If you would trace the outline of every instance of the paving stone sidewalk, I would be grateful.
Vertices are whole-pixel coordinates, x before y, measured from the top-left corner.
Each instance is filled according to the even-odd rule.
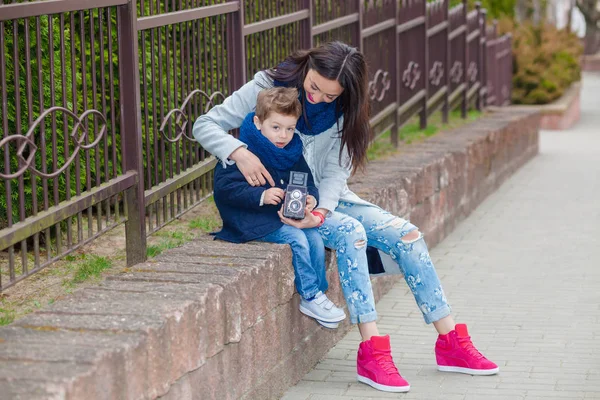
[[[353,330],[300,382],[284,395],[283,400],[397,399],[600,399],[600,74],[587,73],[583,81],[581,121],[572,129],[559,132],[542,131],[539,155],[519,171],[492,195],[431,252],[457,321],[468,323],[475,345],[501,367],[500,375],[483,377],[437,372],[433,350],[436,334],[433,327],[425,325],[405,282],[400,282],[378,304],[380,332],[391,335],[393,355],[402,374],[411,384],[411,392],[404,394],[381,393],[356,381],[356,352],[360,339],[357,328]]]

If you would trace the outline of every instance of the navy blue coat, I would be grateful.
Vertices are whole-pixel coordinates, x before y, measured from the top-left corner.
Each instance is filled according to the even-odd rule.
[[[216,238],[237,243],[242,243],[260,238],[277,230],[283,225],[277,213],[283,202],[278,205],[259,205],[262,193],[271,187],[269,183],[264,186],[251,187],[235,164],[225,168],[218,162],[214,172],[214,200],[223,221],[223,229],[215,234]],[[289,181],[290,171],[308,172],[308,192],[318,200],[318,191],[315,186],[313,177],[303,155],[289,171],[284,171],[266,167],[278,187],[285,190]]]

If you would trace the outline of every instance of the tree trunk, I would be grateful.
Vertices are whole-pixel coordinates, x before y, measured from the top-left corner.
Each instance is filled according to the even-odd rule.
[[[532,17],[534,25],[539,25],[541,21],[541,8],[540,0],[533,0],[532,3],[533,13]]]
[[[598,25],[600,22],[600,12],[598,9],[598,0],[576,0],[576,5],[583,15],[586,23],[586,33],[584,41],[584,54],[595,54],[598,50],[600,38],[599,39],[600,29]]]
[[[528,2],[528,0],[517,0],[515,6],[515,15],[516,19],[519,23],[523,23],[527,18]]]
[[[586,32],[584,42],[584,54],[588,55],[591,54],[596,54],[600,49],[600,30],[598,27],[597,23],[592,23],[586,20]]]
[[[567,22],[566,26],[567,32],[572,33],[572,22],[573,14],[575,7],[574,3],[571,1],[568,9],[567,16]]]

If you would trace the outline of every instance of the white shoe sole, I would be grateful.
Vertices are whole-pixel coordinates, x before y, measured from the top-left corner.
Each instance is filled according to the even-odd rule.
[[[388,386],[379,384],[375,382],[368,378],[364,377],[358,374],[357,377],[358,381],[368,385],[378,390],[388,392],[408,392],[410,389],[410,385],[406,386]]]
[[[336,323],[332,323],[326,322],[319,320],[316,321],[322,326],[328,329],[336,329],[339,327],[339,323],[335,322]]]
[[[308,316],[317,320],[330,323],[334,323],[343,321],[346,317],[345,313],[343,316],[336,318],[323,318],[320,316],[318,316],[307,309],[301,305],[300,304],[299,310],[304,314]]]
[[[499,372],[499,368],[489,369],[490,370],[473,369],[460,367],[444,366],[438,366],[438,370],[444,372],[454,372],[467,374],[474,375],[491,375],[495,374]]]

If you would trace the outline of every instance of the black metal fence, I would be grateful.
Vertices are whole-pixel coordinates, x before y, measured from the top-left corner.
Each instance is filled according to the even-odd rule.
[[[431,113],[441,109],[445,121],[450,110],[459,107],[465,116],[468,106],[504,105],[510,102],[512,64],[510,36],[497,37],[495,25],[486,27],[486,11],[478,8],[467,13],[466,2],[449,9],[448,0],[351,0],[248,0],[244,1],[192,0],[153,1],[97,0],[92,3],[73,0],[34,1],[5,4],[0,0],[0,155],[5,163],[0,175],[0,290],[5,289],[124,222],[126,230],[127,264],[134,264],[146,258],[146,237],[208,197],[212,191],[212,170],[216,161],[192,139],[192,121],[246,82],[255,72],[275,65],[292,51],[337,39],[359,47],[365,54],[371,71],[369,88],[374,112],[371,121],[377,134],[390,130],[393,143],[398,143],[397,128],[417,113],[424,128]]]

